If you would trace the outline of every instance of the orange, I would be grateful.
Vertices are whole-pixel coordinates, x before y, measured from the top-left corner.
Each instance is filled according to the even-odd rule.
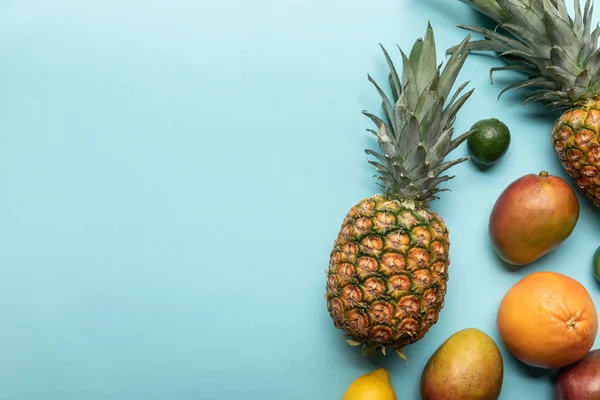
[[[552,272],[535,272],[521,279],[506,293],[499,307],[497,317],[497,326],[502,340],[507,349],[520,361],[531,366],[543,368],[559,368],[580,360],[589,352],[594,343],[598,330],[598,317],[593,301],[585,288],[577,281],[563,274]]]

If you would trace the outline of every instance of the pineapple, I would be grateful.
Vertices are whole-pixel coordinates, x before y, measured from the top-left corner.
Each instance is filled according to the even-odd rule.
[[[370,113],[363,111],[376,125],[377,130],[367,129],[376,136],[380,152],[368,149],[366,153],[374,158],[368,160],[376,168],[382,193],[364,199],[353,206],[346,215],[331,252],[327,274],[326,295],[327,307],[335,327],[343,331],[345,340],[352,346],[361,346],[364,355],[380,350],[385,354],[386,347],[396,350],[403,358],[402,348],[422,338],[437,321],[444,302],[449,263],[449,234],[442,218],[427,208],[439,192],[449,190],[439,185],[454,177],[442,174],[451,167],[465,161],[469,157],[446,161],[445,157],[471,135],[472,130],[453,139],[453,125],[458,111],[472,94],[474,90],[461,94],[469,82],[460,86],[450,98],[450,92],[469,53],[460,51],[450,57],[443,71],[436,63],[436,49],[433,31],[429,23],[425,37],[417,40],[408,56],[401,50],[404,72],[399,76],[387,51],[382,47],[388,67],[393,102],[369,75],[369,80],[382,96],[385,121]],[[471,38],[469,34],[458,48],[463,49]]]
[[[526,78],[515,82],[502,90],[501,95],[508,90],[530,89],[523,99],[523,103],[539,102],[549,109],[555,110],[563,114],[555,121],[551,137],[552,146],[564,169],[576,185],[596,206],[600,207],[600,52],[597,47],[600,28],[592,26],[593,4],[591,0],[587,0],[582,14],[580,0],[574,0],[574,18],[570,17],[564,0],[460,0],[493,19],[501,29],[491,30],[474,26],[459,26],[469,31],[482,34],[484,39],[471,42],[466,49],[495,52],[507,64],[492,69],[491,73],[498,71],[517,71],[525,74]],[[448,53],[466,50],[451,48]]]

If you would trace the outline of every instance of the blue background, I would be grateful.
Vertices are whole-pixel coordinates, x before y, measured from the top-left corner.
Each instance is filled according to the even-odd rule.
[[[379,97],[367,78],[368,72],[382,83],[388,71],[377,43],[383,43],[400,63],[394,44],[408,50],[431,21],[436,34],[439,56],[467,35],[454,25],[479,21],[480,17],[461,2],[445,0],[261,0],[195,1],[174,0],[0,1],[0,360],[0,400],[221,399],[338,400],[353,379],[382,365],[387,368],[400,399],[418,399],[418,379],[429,356],[450,334],[467,327],[480,327],[500,343],[495,326],[496,307],[509,287],[524,275],[540,270],[560,271],[581,281],[600,305],[600,288],[592,277],[591,258],[598,244],[599,211],[581,196],[581,218],[571,237],[554,252],[520,271],[510,271],[495,257],[487,237],[487,217],[503,187],[524,174],[545,171],[565,177],[548,141],[553,119],[537,106],[520,106],[521,92],[496,100],[497,94],[515,75],[499,74],[491,87],[487,70],[498,63],[489,56],[471,56],[458,81],[470,79],[476,92],[459,114],[455,130],[463,133],[478,119],[496,117],[507,123],[513,135],[512,147],[498,165],[483,173],[469,161],[451,170],[457,176],[433,208],[444,217],[451,233],[451,273],[445,307],[437,324],[423,340],[406,348],[409,365],[395,356],[365,358],[339,339],[324,306],[325,274],[330,249],[346,212],[355,202],[378,191],[363,149],[375,145],[365,129],[372,126],[361,110],[379,111]],[[502,399],[550,399],[552,373],[522,366],[502,348],[506,368]],[[453,155],[467,155],[464,144]]]

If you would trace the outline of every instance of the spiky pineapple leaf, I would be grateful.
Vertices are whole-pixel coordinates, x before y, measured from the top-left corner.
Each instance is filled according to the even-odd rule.
[[[566,22],[572,22],[572,20],[571,20],[565,4],[564,0],[555,0],[555,5],[554,3],[555,8],[562,19]]]
[[[449,152],[451,143],[451,138],[454,132],[454,128],[450,128],[441,133],[435,144],[428,149],[426,158],[429,163],[432,163],[432,161],[442,158]]]
[[[552,81],[545,77],[536,77],[532,78],[522,81],[516,82],[506,87],[502,90],[498,96],[499,98],[508,91],[512,90],[516,90],[529,87],[530,88],[535,88],[556,89],[556,84]]]
[[[359,341],[352,339],[343,338],[344,341],[351,346],[356,347],[361,345],[363,344]]]
[[[437,88],[440,97],[446,99],[455,83],[458,76],[466,61],[469,52],[463,53],[465,47],[469,41],[471,36],[469,35],[458,45],[456,53],[452,54],[440,76]]]
[[[586,64],[589,70],[592,71],[596,71],[600,69],[600,51],[596,51],[587,59]]]
[[[394,107],[389,99],[385,93],[373,79],[369,74],[368,79],[375,87],[380,95],[382,99],[382,107],[386,116],[388,124],[393,130],[398,128],[396,124],[394,112]]]
[[[436,139],[436,124],[438,127],[442,120],[443,112],[443,108],[444,98],[436,98],[434,102],[429,104],[429,108],[427,113],[422,118],[421,127],[422,133],[421,138],[421,142],[425,148],[431,147]]]
[[[476,51],[490,51],[499,53],[505,50],[507,50],[507,46],[501,43],[488,39],[481,40],[473,41],[467,44],[466,49]],[[457,52],[458,49],[458,45],[447,49],[446,53],[451,54]]]
[[[461,94],[468,84],[470,84],[470,81],[466,81],[457,88],[452,98],[450,99],[449,104],[453,104],[457,99],[460,94]]]
[[[416,78],[416,85],[418,89],[418,94],[420,95],[428,88],[437,67],[437,61],[436,54],[434,33],[430,23],[428,25],[424,39],[418,39],[417,42],[421,42],[420,46],[415,45],[414,49],[419,48],[419,52],[414,54],[411,51],[411,61],[413,56],[414,58],[413,62]]]
[[[589,86],[592,76],[591,78],[590,69],[586,69],[577,76],[576,82],[576,86],[579,87],[585,87]]]
[[[531,67],[520,65],[505,65],[507,66],[498,67],[494,67],[490,69],[490,82],[493,86],[493,76],[494,72],[507,71],[516,71],[524,73],[530,75],[535,75],[537,70]]]
[[[472,134],[476,132],[476,129],[465,132],[450,142],[450,151],[451,151],[455,150],[458,146],[468,139]],[[462,161],[458,161],[460,162],[465,161],[469,158],[465,158],[463,159],[458,159]]]
[[[477,33],[482,34],[483,36],[493,40],[506,46],[510,49],[520,50],[522,52],[526,54],[530,52],[530,49],[526,45],[519,41],[508,37],[500,33],[491,30],[486,28],[482,28],[470,25],[460,25],[459,28],[471,31]],[[460,49],[458,49],[452,54],[458,53]]]
[[[380,44],[380,48],[381,48],[385,57],[388,67],[390,71],[389,78],[394,96],[394,104],[402,93],[402,87],[401,82],[394,64],[389,54],[385,48]]]
[[[444,126],[450,124],[453,120],[458,112],[474,92],[474,89],[473,89],[463,95],[452,104],[448,108],[441,121]]]
[[[581,11],[581,9],[580,0],[574,0],[575,17],[574,20],[574,30],[577,35],[579,40],[583,39],[582,38],[583,28],[583,17]]]
[[[519,26],[529,26],[531,31],[540,33],[545,31],[543,9],[536,7],[536,3],[532,2],[529,0],[497,0],[497,4],[505,11],[507,15],[511,15],[506,20],[502,21],[502,26],[505,26],[509,24],[513,24]],[[537,40],[544,40],[544,38],[540,39]]]
[[[495,0],[459,0],[468,5],[477,9],[483,13],[489,16],[496,21],[502,21],[508,19],[508,15],[498,4]]]
[[[409,152],[420,140],[420,129],[416,117],[408,110],[400,105],[400,108],[404,110],[404,124],[398,133],[397,152],[405,162]]]
[[[572,61],[576,61],[579,48],[571,46],[573,43],[577,43],[579,40],[572,27],[569,23],[562,19],[558,13],[553,10],[551,10],[548,5],[544,21],[546,25],[546,31],[553,48],[559,48],[567,54]]]
[[[416,108],[418,100],[418,89],[416,75],[414,68],[409,59],[404,52],[400,48],[400,52],[402,56],[403,64],[403,77],[404,97],[406,104],[406,106],[412,110]]]
[[[401,358],[408,364],[408,359],[402,349],[398,348],[393,349],[396,351],[397,355]]]
[[[502,27],[515,36],[519,36],[526,46],[532,49],[532,53],[545,53],[551,49],[551,45],[546,41],[540,41],[537,33],[531,30],[515,24],[503,24]],[[506,48],[503,50],[507,50]]]
[[[375,351],[377,348],[376,346],[367,344],[363,344],[363,346],[361,350],[362,355],[367,357],[372,355]]]
[[[420,97],[418,102],[414,113],[416,119],[422,122],[423,130],[426,134],[427,128],[423,126],[424,125],[429,125],[431,122],[432,116],[425,122],[425,117],[432,112],[433,108],[435,104],[439,99],[435,90],[425,90]],[[442,108],[438,107],[440,110],[440,114]]]

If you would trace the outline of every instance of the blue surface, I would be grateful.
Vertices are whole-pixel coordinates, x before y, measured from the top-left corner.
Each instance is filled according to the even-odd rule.
[[[498,75],[496,86],[489,85],[488,70],[496,61],[486,56],[471,56],[458,81],[471,80],[476,92],[457,117],[456,132],[464,132],[478,119],[496,117],[507,123],[514,136],[510,150],[495,168],[482,173],[470,161],[452,169],[458,177],[447,185],[453,190],[432,206],[446,221],[451,233],[451,275],[445,307],[437,324],[423,340],[407,348],[408,366],[396,356],[363,358],[358,350],[340,341],[327,313],[323,296],[329,252],[345,213],[357,201],[378,191],[363,149],[373,145],[362,110],[379,111],[379,97],[366,78],[368,72],[381,82],[387,70],[377,43],[409,49],[431,19],[440,53],[466,36],[454,25],[475,22],[479,17],[461,2],[445,0],[396,0],[348,1],[274,0],[236,1],[132,0],[46,1],[4,0],[0,4],[0,257],[0,400],[201,399],[338,400],[352,379],[379,366],[387,367],[400,399],[418,399],[418,379],[428,358],[445,339],[462,328],[479,327],[498,340],[495,324],[496,308],[507,289],[522,276],[538,270],[563,271],[583,283],[600,305],[600,288],[591,276],[591,257],[598,244],[599,211],[581,197],[581,217],[572,237],[542,261],[516,272],[508,271],[493,254],[487,238],[487,219],[493,203],[507,184],[525,174],[544,170],[565,177],[548,142],[552,121],[535,106],[520,106],[520,93],[496,100],[497,93],[511,75]],[[502,349],[506,368],[502,399],[548,399],[551,393],[551,373],[525,368]],[[466,155],[464,144],[454,154]]]

